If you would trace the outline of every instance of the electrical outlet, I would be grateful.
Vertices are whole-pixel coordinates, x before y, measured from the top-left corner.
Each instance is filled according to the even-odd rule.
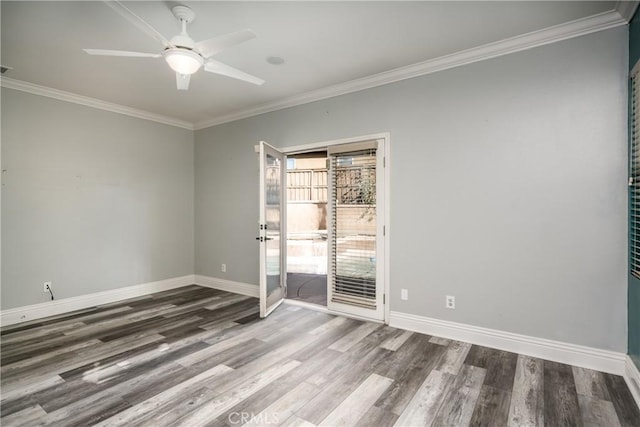
[[[455,309],[455,296],[446,296],[446,308],[451,309]]]
[[[406,289],[401,289],[401,300],[408,300],[408,290]]]
[[[226,272],[226,264],[221,264],[221,272]]]
[[[52,288],[52,282],[50,281],[46,282],[44,282],[43,287],[43,291],[44,293],[48,293]]]

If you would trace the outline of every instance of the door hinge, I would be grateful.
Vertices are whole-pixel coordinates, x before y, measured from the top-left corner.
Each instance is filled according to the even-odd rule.
[[[386,226],[383,226],[383,236],[386,236]]]
[[[383,294],[383,305],[387,304],[386,303],[386,294]]]
[[[383,168],[386,168],[386,156],[384,156],[383,159]]]

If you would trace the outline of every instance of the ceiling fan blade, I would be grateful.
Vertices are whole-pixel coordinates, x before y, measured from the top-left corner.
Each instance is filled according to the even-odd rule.
[[[186,74],[184,74],[176,73],[176,77],[177,87],[178,90],[188,90],[190,79],[190,75]]]
[[[222,51],[227,48],[231,47],[256,37],[255,33],[248,29],[243,30],[218,36],[207,40],[201,41],[196,43],[196,49],[201,53],[203,57],[208,58]]]
[[[116,0],[114,1],[103,1],[110,7],[141,30],[151,37],[157,40],[165,47],[169,46],[169,41],[160,33],[144,20],[120,2]]]
[[[212,59],[208,59],[204,66],[205,71],[222,75],[244,81],[258,85],[262,85],[265,81],[259,78]]]
[[[94,49],[82,49],[87,53],[91,55],[113,56],[126,57],[139,57],[158,58],[162,56],[161,54],[148,53],[138,52],[124,51],[116,50]]]

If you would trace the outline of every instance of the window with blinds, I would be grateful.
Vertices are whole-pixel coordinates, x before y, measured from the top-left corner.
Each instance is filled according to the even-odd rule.
[[[356,151],[329,153],[330,162],[331,202],[331,257],[330,261],[331,277],[331,301],[376,310],[376,227],[377,223],[376,212],[376,146],[374,141],[368,144],[353,147]]]
[[[640,115],[640,72],[636,71],[632,73],[631,84],[631,136],[630,159],[630,178],[629,182],[630,188],[630,270],[633,275],[640,278]]]

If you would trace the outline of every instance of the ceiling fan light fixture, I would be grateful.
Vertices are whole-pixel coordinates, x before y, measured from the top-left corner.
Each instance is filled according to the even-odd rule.
[[[198,71],[205,61],[201,56],[192,50],[177,48],[169,48],[164,51],[163,55],[166,61],[175,72],[186,75],[191,75]]]

